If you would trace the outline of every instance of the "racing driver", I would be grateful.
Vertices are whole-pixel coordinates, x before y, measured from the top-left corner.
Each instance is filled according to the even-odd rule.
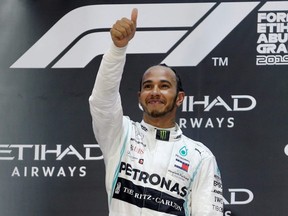
[[[92,93],[89,100],[95,136],[103,153],[106,172],[106,188],[108,196],[109,216],[166,216],[170,215],[191,216],[218,216],[223,215],[223,206],[222,187],[220,175],[215,158],[211,151],[201,143],[193,140],[185,136],[175,121],[177,108],[181,105],[184,98],[184,92],[179,78],[175,71],[164,65],[158,65],[148,68],[142,77],[140,90],[138,94],[139,103],[143,111],[143,121],[135,122],[123,115],[119,90],[120,83],[126,57],[126,51],[129,41],[133,38],[136,31],[137,9],[132,9],[131,18],[123,18],[115,23],[110,31],[111,37],[113,42],[109,50],[104,54]]]

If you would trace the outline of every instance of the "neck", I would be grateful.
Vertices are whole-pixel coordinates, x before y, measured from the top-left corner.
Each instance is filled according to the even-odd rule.
[[[143,117],[144,122],[145,122],[155,127],[160,128],[170,128],[174,127],[176,123],[175,122],[175,118],[169,118],[169,119],[161,117],[156,118],[154,117],[149,116],[144,114]]]

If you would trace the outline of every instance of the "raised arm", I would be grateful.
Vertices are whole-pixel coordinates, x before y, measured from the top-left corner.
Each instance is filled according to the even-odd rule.
[[[119,135],[122,129],[123,115],[119,91],[121,79],[126,58],[126,49],[129,42],[134,36],[136,29],[137,9],[133,9],[131,15],[131,19],[123,18],[115,23],[111,29],[110,32],[113,43],[108,51],[104,55],[99,68],[93,90],[89,100],[90,107],[93,123],[93,129],[97,140],[102,150],[104,156],[112,152],[118,146],[113,146],[115,138]]]

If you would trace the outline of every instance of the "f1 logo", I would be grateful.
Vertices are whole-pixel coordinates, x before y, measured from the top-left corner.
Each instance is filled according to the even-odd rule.
[[[116,20],[124,16],[129,16],[131,9],[135,7],[138,8],[139,13],[137,34],[127,49],[127,53],[131,54],[150,53],[157,53],[166,54],[165,63],[172,66],[196,66],[229,34],[261,1],[254,2],[192,3],[151,4],[97,5],[80,7],[68,13],[53,26],[27,51],[10,67],[13,68],[44,68],[48,67],[57,68],[84,68],[93,58],[104,53],[109,46],[111,42],[109,34],[109,29]]]

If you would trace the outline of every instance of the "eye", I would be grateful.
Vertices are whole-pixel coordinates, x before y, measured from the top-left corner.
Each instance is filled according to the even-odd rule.
[[[170,88],[170,85],[166,84],[162,84],[161,87],[161,89],[166,89]]]
[[[152,88],[152,85],[150,84],[144,84],[143,87],[143,89],[147,89],[145,90],[150,89]]]

